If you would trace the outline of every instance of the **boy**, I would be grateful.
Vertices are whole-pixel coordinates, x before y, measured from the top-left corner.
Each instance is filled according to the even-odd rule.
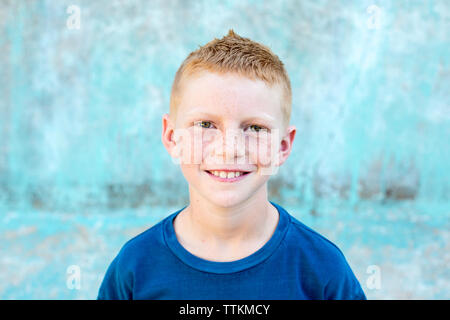
[[[98,299],[250,299],[366,299],[365,295],[342,253],[335,245],[297,220],[279,205],[267,199],[267,181],[274,171],[286,161],[292,149],[296,128],[289,124],[291,109],[291,92],[290,81],[282,62],[265,46],[239,36],[230,30],[227,36],[214,40],[190,54],[177,71],[171,93],[170,114],[164,114],[162,121],[162,142],[173,159],[179,159],[182,172],[189,184],[190,204],[172,214],[125,244],[109,267],[99,291]]]

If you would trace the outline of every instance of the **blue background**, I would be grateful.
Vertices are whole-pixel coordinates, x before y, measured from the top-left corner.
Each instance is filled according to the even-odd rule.
[[[284,62],[292,81],[293,95],[292,123],[298,130],[291,156],[269,183],[270,199],[286,208],[291,214],[335,243],[342,249],[369,299],[450,299],[450,218],[450,96],[449,1],[241,1],[30,1],[0,1],[0,299],[94,299],[107,267],[124,242],[189,203],[187,183],[161,143],[161,116],[168,111],[171,86],[176,70],[190,52],[213,39],[225,36],[230,28],[240,35],[268,45]],[[67,10],[71,4],[80,8],[80,29],[71,28],[73,12]],[[72,264],[79,270],[80,288],[72,288]],[[371,284],[373,265],[379,270],[380,287],[374,288]]]

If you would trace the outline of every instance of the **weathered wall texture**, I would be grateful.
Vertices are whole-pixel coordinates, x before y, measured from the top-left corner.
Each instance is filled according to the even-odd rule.
[[[369,298],[380,299],[413,298],[450,299],[449,275],[450,157],[450,56],[449,41],[450,1],[424,1],[183,1],[25,1],[1,0],[0,5],[0,273],[0,298],[94,299],[106,268],[125,241],[186,204],[188,200],[187,184],[160,142],[161,115],[168,111],[170,88],[176,70],[188,53],[216,37],[223,37],[231,27],[239,34],[268,45],[284,61],[291,78],[293,90],[293,122],[298,129],[292,155],[269,184],[272,200],[282,205],[295,216],[333,241],[343,250]],[[71,265],[79,266],[81,286],[72,290],[66,269]],[[73,12],[66,12],[71,4],[80,9],[80,29],[73,29]],[[379,287],[373,278],[380,275]]]

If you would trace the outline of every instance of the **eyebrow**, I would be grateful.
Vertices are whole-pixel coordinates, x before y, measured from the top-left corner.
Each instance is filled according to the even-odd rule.
[[[262,113],[257,116],[252,116],[245,119],[244,120],[244,121],[257,120],[267,121],[268,122],[275,121],[275,118],[265,113]],[[190,117],[200,116],[204,116],[212,118],[218,118],[220,117],[216,114],[208,113],[209,112],[204,112],[193,110],[187,113],[187,116]]]

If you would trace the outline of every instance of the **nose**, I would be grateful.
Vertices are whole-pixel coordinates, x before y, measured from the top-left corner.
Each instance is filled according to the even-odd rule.
[[[217,150],[216,155],[222,158],[228,163],[236,158],[242,158],[245,154],[245,143],[243,143],[243,138],[241,132],[238,130],[227,130],[225,136],[222,136],[222,143],[219,143],[222,147]]]

